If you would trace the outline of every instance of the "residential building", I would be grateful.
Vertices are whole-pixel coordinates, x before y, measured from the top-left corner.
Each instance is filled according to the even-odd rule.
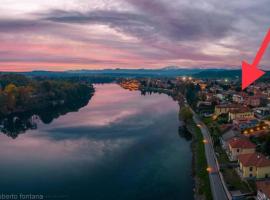
[[[196,111],[201,115],[206,117],[209,116],[209,117],[212,116],[214,108],[212,105],[212,102],[206,101],[199,101],[197,104]]]
[[[199,83],[200,88],[201,90],[205,90],[207,86],[207,84],[205,83]]]
[[[250,137],[251,136],[260,136],[266,134],[268,134],[269,126],[268,124],[264,122],[261,122],[254,127],[249,128],[245,129],[244,129],[240,132],[245,135]]]
[[[222,114],[226,114],[230,112],[231,111],[239,109],[241,106],[236,104],[226,104],[222,105],[219,105],[215,106],[215,115],[218,116]]]
[[[215,95],[217,99],[218,99],[222,101],[225,99],[224,95],[220,93],[219,93]]]
[[[244,100],[244,99],[241,95],[235,94],[232,96],[232,101],[236,103],[240,103],[239,104],[243,102]]]
[[[260,122],[258,119],[252,119],[250,120],[233,120],[233,123],[234,127],[241,131],[243,131],[249,128],[253,128],[257,126]]]
[[[228,144],[229,140],[231,140],[231,139],[236,137],[240,137],[241,135],[240,131],[236,130],[233,128],[230,129],[223,134],[220,138],[220,142],[222,146],[223,149],[227,150],[229,149]]]
[[[232,161],[236,161],[237,160],[239,155],[254,153],[255,153],[256,147],[257,146],[248,139],[249,138],[243,137],[234,137],[228,141],[228,151],[227,151],[229,159]]]
[[[229,112],[229,121],[238,120],[249,120],[254,119],[254,115],[253,110],[252,112],[249,108],[245,107],[240,107],[242,108],[231,110]]]
[[[250,154],[242,154],[238,156],[239,167],[239,171],[242,178],[252,178],[259,179],[268,178],[270,175],[270,160],[263,155],[259,153],[252,153]]]
[[[257,195],[256,199],[259,200],[270,200],[270,181],[268,180],[264,181],[257,181],[256,183],[257,191]]]
[[[254,107],[256,107],[260,106],[260,97],[256,96],[250,96],[245,100],[244,104],[247,105]]]
[[[266,117],[270,116],[270,108],[268,107],[258,107],[260,108],[255,108],[254,111],[255,116],[258,118],[262,119]]]

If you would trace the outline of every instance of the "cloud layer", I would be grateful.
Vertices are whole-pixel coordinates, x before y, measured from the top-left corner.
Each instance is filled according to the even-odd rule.
[[[0,49],[0,70],[30,70],[37,69],[58,70],[88,68],[153,68],[174,65],[185,67],[238,67],[243,59],[252,60],[270,24],[269,12],[270,2],[265,0],[255,2],[251,0],[241,0],[232,2],[212,0],[199,0],[195,2],[187,0],[178,0],[170,2],[163,0],[120,0],[112,1],[108,0],[88,2],[89,1],[70,0],[47,4],[40,1],[27,0],[24,4],[11,0],[7,0],[0,8]],[[261,64],[266,67],[270,65],[268,51]]]

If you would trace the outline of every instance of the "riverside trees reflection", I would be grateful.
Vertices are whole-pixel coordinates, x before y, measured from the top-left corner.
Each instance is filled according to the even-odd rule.
[[[35,79],[16,74],[4,74],[0,76],[0,132],[1,132],[15,139],[20,134],[30,129],[36,129],[38,120],[47,125],[60,116],[72,111],[76,111],[87,104],[93,95],[94,89],[92,85],[77,81],[61,79],[54,80],[50,79]]]
[[[71,103],[55,106],[46,107],[46,109],[42,109],[28,112],[24,112],[15,114],[11,114],[5,117],[0,118],[0,132],[14,139],[18,137],[20,133],[21,134],[24,133],[28,130],[33,130],[38,128],[38,123],[41,122],[45,124],[49,124],[53,122],[53,120],[57,118],[70,112],[74,112],[87,105],[92,96],[92,94],[89,98],[83,99],[78,99],[78,100]]]

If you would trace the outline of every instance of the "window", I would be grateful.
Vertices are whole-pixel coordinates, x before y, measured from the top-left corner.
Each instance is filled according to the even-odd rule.
[[[240,151],[240,149],[237,149],[238,154]]]
[[[253,167],[251,167],[250,166],[249,171],[252,171],[253,169]]]
[[[250,179],[252,177],[254,176],[251,174],[249,174]]]
[[[267,174],[265,174],[265,178],[268,178],[270,176]]]

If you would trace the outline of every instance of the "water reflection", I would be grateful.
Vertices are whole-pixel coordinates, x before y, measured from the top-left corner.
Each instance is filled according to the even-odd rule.
[[[0,191],[16,193],[20,192],[39,193],[47,195],[67,195],[67,199],[119,200],[156,199],[193,199],[191,169],[191,158],[190,143],[180,138],[177,132],[179,124],[178,117],[178,105],[169,96],[156,94],[141,96],[140,92],[132,92],[125,90],[114,84],[96,85],[96,92],[87,106],[84,107],[77,112],[68,113],[55,119],[49,124],[43,123],[40,116],[36,123],[38,129],[29,129],[14,140],[4,135],[0,135],[0,160],[5,161],[0,164]]]
[[[28,112],[13,114],[3,118],[0,118],[0,132],[1,132],[10,137],[14,139],[18,137],[18,135],[24,133],[28,130],[32,130],[37,129],[38,125],[37,124],[41,122],[44,124],[49,124],[53,122],[53,120],[59,118],[59,117],[68,113],[77,111],[82,107],[86,106],[88,103],[90,99],[85,99],[78,101],[71,104],[67,104],[63,106],[52,107],[45,109]]]

